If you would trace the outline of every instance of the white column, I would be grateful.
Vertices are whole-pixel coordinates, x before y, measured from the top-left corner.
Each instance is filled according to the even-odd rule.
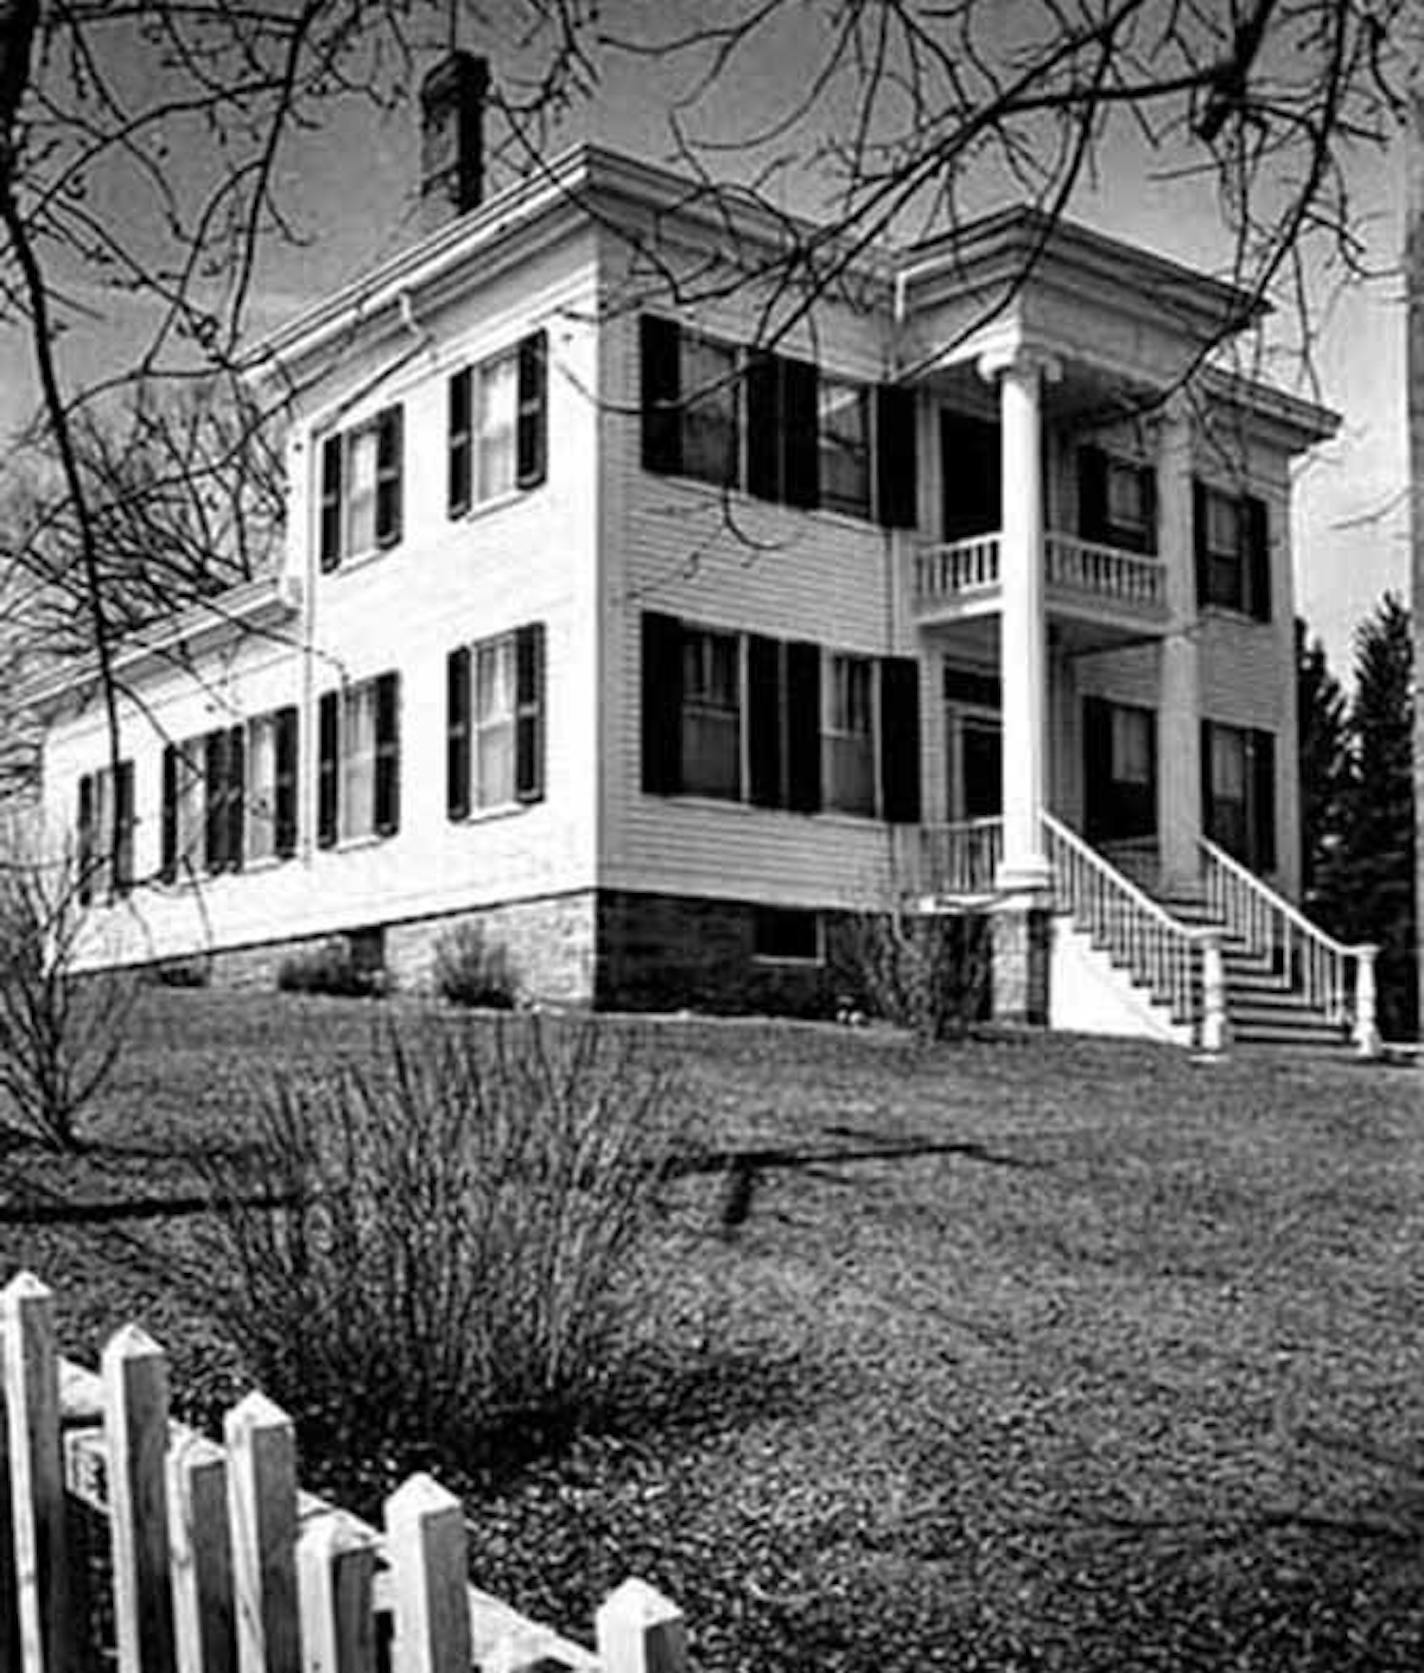
[[[1043,380],[1058,376],[1057,362],[1019,347],[1006,355],[985,355],[978,364],[982,376],[999,378],[1001,413],[1002,485],[1000,659],[1001,666],[1004,851],[996,886],[1004,892],[1038,892],[1052,880],[1043,842],[1042,815],[1047,799],[1047,749],[1048,671],[1045,615],[1041,397]]]
[[[1191,892],[1200,886],[1199,840],[1202,826],[1200,747],[1200,684],[1193,514],[1191,425],[1186,403],[1179,395],[1168,402],[1159,427],[1157,450],[1158,556],[1163,564],[1168,620],[1161,653],[1158,735],[1158,836],[1162,884],[1167,893]]]

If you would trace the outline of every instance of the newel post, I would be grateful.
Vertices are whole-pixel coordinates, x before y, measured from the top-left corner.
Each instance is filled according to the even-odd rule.
[[[1202,959],[1203,1011],[1200,1047],[1203,1053],[1217,1056],[1225,1049],[1227,1035],[1226,1012],[1226,985],[1220,936],[1210,931],[1204,933],[1201,940]]]
[[[1378,1056],[1380,1049],[1380,1037],[1377,1024],[1376,961],[1379,949],[1373,943],[1355,947],[1356,966],[1355,1006],[1353,1040],[1358,1055],[1366,1059]]]

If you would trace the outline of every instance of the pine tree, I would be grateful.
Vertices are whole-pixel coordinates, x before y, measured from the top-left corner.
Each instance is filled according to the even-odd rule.
[[[1298,618],[1295,623],[1301,838],[1302,900],[1311,917],[1334,934],[1343,929],[1344,913],[1339,894],[1345,838],[1345,822],[1353,775],[1348,704],[1342,687],[1330,669],[1323,644],[1318,638],[1308,643],[1306,623]]]
[[[1346,804],[1341,900],[1345,921],[1340,928],[1350,938],[1379,945],[1379,1021],[1385,1037],[1408,1038],[1415,1032],[1417,965],[1413,880],[1415,843],[1412,766],[1412,643],[1409,611],[1400,598],[1389,592],[1356,633],[1356,687],[1349,714],[1355,765]]]

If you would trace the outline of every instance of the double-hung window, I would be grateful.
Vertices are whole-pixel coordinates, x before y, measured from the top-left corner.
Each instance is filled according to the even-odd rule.
[[[683,669],[681,709],[683,788],[690,793],[738,800],[741,794],[741,730],[742,696],[741,640],[736,634],[689,628],[683,638]]]
[[[1242,613],[1262,622],[1272,619],[1269,520],[1266,503],[1251,495],[1237,495],[1198,481],[1194,485],[1193,507],[1194,513],[1198,603],[1202,606],[1215,606]]]
[[[1235,498],[1222,492],[1208,489],[1204,497],[1205,513],[1204,541],[1207,569],[1206,597],[1208,602],[1239,610],[1245,607],[1245,595],[1241,503]]]
[[[320,566],[327,571],[397,543],[401,539],[403,507],[403,413],[399,404],[385,408],[369,420],[325,439],[321,454]]]
[[[162,877],[170,882],[201,870],[211,873],[241,869],[246,863],[289,858],[295,853],[297,830],[297,709],[290,705],[237,724],[196,735],[165,748],[162,766]]]
[[[514,348],[454,373],[448,381],[447,512],[452,519],[478,506],[539,485],[545,478],[547,465],[547,335],[541,330],[521,340]]]
[[[135,822],[133,761],[126,759],[81,776],[78,787],[77,858],[77,893],[81,903],[125,895],[132,889],[134,877],[133,831]]]
[[[874,660],[868,657],[835,653],[826,658],[825,806],[844,812],[873,815],[876,811],[874,696]]]
[[[321,696],[318,708],[318,844],[324,847],[365,837],[394,835],[400,826],[400,676],[393,672]]]
[[[893,822],[916,822],[920,812],[919,664],[912,658],[855,656],[828,651],[813,642],[719,629],[647,611],[641,621],[642,787],[651,794],[704,796],[809,815],[828,807],[875,815]]]
[[[826,507],[864,518],[871,516],[871,470],[870,391],[868,386],[822,377],[818,386],[820,503]]]
[[[544,796],[545,629],[543,623],[535,623],[455,649],[447,659],[447,814],[454,821],[476,812],[535,803]]]
[[[1275,736],[1268,731],[1204,721],[1201,737],[1203,825],[1209,838],[1253,870],[1266,873],[1275,869],[1277,861],[1275,818]]]
[[[1107,452],[1092,443],[1078,449],[1078,497],[1079,533],[1087,540],[1138,553],[1153,554],[1157,549],[1156,473],[1152,467]]]

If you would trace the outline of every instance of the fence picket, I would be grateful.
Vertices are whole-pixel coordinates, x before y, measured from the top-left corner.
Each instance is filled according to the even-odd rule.
[[[253,1392],[225,1415],[224,1434],[229,1457],[228,1493],[239,1673],[300,1673],[300,1642],[295,1558],[297,1489],[294,1434],[291,1420],[267,1397]]]
[[[394,1673],[469,1673],[472,1658],[469,1605],[466,1590],[466,1549],[463,1508],[459,1500],[426,1474],[411,1475],[386,1501],[384,1513],[388,1556],[392,1570],[396,1625]]]
[[[169,1390],[166,1358],[160,1346],[138,1326],[130,1323],[110,1338],[101,1355],[118,1661],[120,1673],[174,1673],[173,1628],[165,1468],[168,1427]]]
[[[168,1518],[171,1550],[175,1659],[178,1673],[236,1673],[237,1664],[226,1458],[221,1448],[204,1438],[189,1435],[170,1451],[167,1460]]]
[[[652,1586],[632,1577],[617,1588],[598,1609],[595,1619],[596,1641],[601,1673],[685,1673],[687,1662],[684,1619],[680,1610]]]
[[[302,1534],[297,1549],[303,1673],[376,1673],[376,1643],[373,1598],[375,1563],[375,1549],[344,1514],[337,1512],[318,1517]]]
[[[54,1341],[52,1293],[31,1273],[20,1273],[0,1293],[0,1330],[3,1334],[6,1405],[11,1443],[12,1533],[17,1587],[20,1649],[19,1665],[25,1673],[68,1673],[79,1667],[80,1629],[70,1605],[67,1562],[67,1522],[59,1425],[58,1364]]]

